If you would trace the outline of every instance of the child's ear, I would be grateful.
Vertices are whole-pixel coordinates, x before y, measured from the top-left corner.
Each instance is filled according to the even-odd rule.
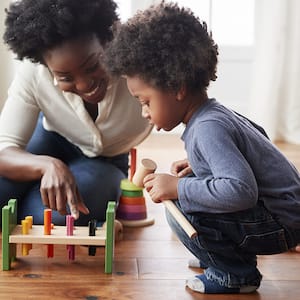
[[[186,86],[184,85],[182,85],[178,92],[176,94],[176,98],[178,101],[182,101],[186,96]]]

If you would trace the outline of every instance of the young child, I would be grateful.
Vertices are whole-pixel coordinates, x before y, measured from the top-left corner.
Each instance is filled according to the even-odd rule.
[[[195,17],[190,10],[162,2],[157,6],[153,6],[143,12],[139,12],[123,26],[107,51],[106,64],[112,75],[126,75],[129,90],[141,103],[143,116],[160,129],[168,131],[181,123],[187,125],[182,136],[187,154],[187,159],[174,163],[171,170],[172,174],[153,174],[145,176],[144,185],[154,202],[161,202],[167,199],[174,199],[177,206],[196,229],[199,235],[191,240],[171,216],[167,214],[168,222],[184,245],[197,257],[204,273],[187,280],[186,285],[193,290],[202,293],[248,293],[256,291],[260,285],[262,276],[257,268],[257,255],[282,253],[295,246],[300,240],[300,177],[296,169],[270,141],[263,129],[244,117],[223,106],[215,99],[208,99],[207,88],[211,80],[216,80],[217,46],[208,32],[206,24]]]

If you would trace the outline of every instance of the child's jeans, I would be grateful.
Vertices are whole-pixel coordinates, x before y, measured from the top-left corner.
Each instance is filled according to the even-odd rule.
[[[172,229],[184,245],[199,259],[201,266],[206,268],[205,273],[208,278],[218,281],[221,285],[234,288],[244,285],[250,285],[259,286],[262,276],[257,268],[257,259],[256,255],[263,255],[281,253],[295,246],[300,239],[300,231],[294,232],[285,229],[276,222],[260,201],[254,208],[234,213],[214,214],[203,213],[189,214],[184,214],[197,231],[199,235],[191,240],[168,211],[166,211],[167,219]],[[181,211],[179,202],[175,200],[176,204]]]

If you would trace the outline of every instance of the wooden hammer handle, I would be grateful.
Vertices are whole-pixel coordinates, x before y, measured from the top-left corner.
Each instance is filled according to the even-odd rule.
[[[185,217],[172,200],[165,200],[161,202],[163,203],[170,213],[182,228],[190,238],[195,238],[193,237],[197,236],[197,232],[195,229]]]

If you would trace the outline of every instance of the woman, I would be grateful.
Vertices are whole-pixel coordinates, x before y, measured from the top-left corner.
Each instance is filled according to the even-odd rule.
[[[70,211],[77,221],[76,225],[86,225],[90,219],[104,220],[107,201],[118,200],[120,192],[120,180],[127,176],[129,150],[144,140],[151,131],[151,126],[140,115],[140,106],[127,90],[125,78],[110,79],[101,63],[106,46],[113,38],[114,28],[118,21],[115,2],[108,0],[91,0],[81,1],[59,0],[23,0],[12,3],[6,11],[4,41],[22,62],[9,89],[8,97],[0,117],[0,182],[0,203],[2,207],[10,198],[18,198],[19,220],[28,215],[33,215],[35,225],[43,223],[43,208],[48,207],[58,212],[53,213],[53,224],[65,224],[64,215]]]

